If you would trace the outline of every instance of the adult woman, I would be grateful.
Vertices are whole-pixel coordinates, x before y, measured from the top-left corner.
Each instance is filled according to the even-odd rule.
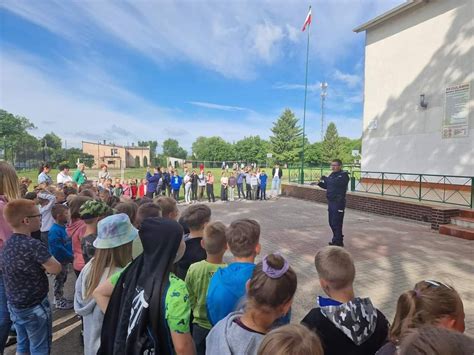
[[[53,183],[52,179],[49,175],[49,174],[51,170],[51,165],[48,163],[44,163],[40,165],[38,179],[38,184],[44,184],[49,185]]]
[[[84,267],[76,281],[74,303],[74,308],[77,314],[83,317],[84,327],[84,354],[89,355],[96,354],[100,345],[100,337],[103,318],[103,314],[92,296],[93,292],[102,281],[104,281],[114,273],[123,269],[132,259],[132,242],[138,235],[138,230],[132,226],[130,220],[126,214],[121,213],[104,218],[98,224],[98,230],[97,237],[93,244],[96,249],[94,256],[88,264]]]
[[[3,214],[3,209],[8,202],[20,198],[20,194],[19,181],[14,168],[9,163],[0,161],[0,255],[3,250],[3,246],[12,233],[12,230],[5,220]],[[8,311],[4,284],[3,280],[1,260],[0,261],[0,354],[3,354],[5,345],[11,328],[12,323],[10,319],[10,315]]]
[[[73,181],[75,181],[79,186],[83,184],[87,179],[87,177],[84,171],[85,170],[85,166],[83,163],[79,163],[78,165],[78,169],[76,171],[73,176]]]

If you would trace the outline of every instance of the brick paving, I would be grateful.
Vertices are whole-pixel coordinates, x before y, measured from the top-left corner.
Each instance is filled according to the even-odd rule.
[[[376,306],[382,310],[389,320],[393,320],[398,296],[404,291],[412,288],[417,281],[433,278],[451,284],[457,289],[463,299],[466,316],[466,333],[474,336],[474,242],[440,235],[430,229],[430,224],[383,216],[347,209],[344,229],[346,249],[352,253],[356,264],[356,279],[355,284],[356,294],[370,297]],[[293,321],[297,322],[314,306],[316,297],[321,291],[313,262],[317,249],[327,245],[331,232],[327,222],[327,205],[313,202],[288,198],[281,198],[277,200],[249,202],[217,203],[212,205],[213,219],[228,223],[237,218],[254,218],[262,225],[262,254],[279,251],[288,257],[298,276],[298,288],[293,307]],[[230,261],[230,256],[226,255],[226,259]]]
[[[474,337],[474,242],[440,235],[430,229],[430,224],[400,219],[347,209],[344,229],[346,249],[352,253],[356,264],[356,276],[355,287],[357,295],[371,298],[375,305],[384,312],[389,320],[393,319],[398,296],[404,291],[412,288],[417,281],[430,278],[446,282],[454,286],[460,293],[464,303],[466,318],[466,333]],[[262,201],[247,201],[210,204],[213,214],[213,220],[220,220],[227,224],[238,218],[254,218],[260,222],[262,229],[261,242],[263,255],[273,252],[280,251],[287,257],[298,276],[298,287],[292,312],[292,322],[299,322],[315,304],[316,296],[322,292],[313,263],[315,252],[329,242],[330,230],[327,221],[327,205],[293,198],[279,198],[278,200]],[[78,355],[83,353],[79,332],[81,323],[75,318],[71,318],[72,311],[53,312],[55,321],[52,355],[61,354]],[[75,276],[71,273],[67,283],[65,292],[66,296],[72,298]],[[6,354],[14,354],[14,345],[5,351]],[[231,261],[231,255],[227,253],[225,257],[226,261]],[[187,207],[180,204],[180,209]]]

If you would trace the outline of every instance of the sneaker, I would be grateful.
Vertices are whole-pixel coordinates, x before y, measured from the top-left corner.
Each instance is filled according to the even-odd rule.
[[[73,308],[74,304],[72,300],[68,300],[64,298],[62,298],[55,301],[55,308],[61,310],[68,310]]]
[[[333,246],[335,246],[344,247],[344,243],[343,242],[341,243],[337,243],[329,242],[328,245]]]

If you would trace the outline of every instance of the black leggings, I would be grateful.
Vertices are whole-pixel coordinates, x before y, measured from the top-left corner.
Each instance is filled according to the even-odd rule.
[[[215,202],[214,189],[212,184],[207,184],[207,193],[208,201],[211,202],[211,198],[212,198],[212,202]]]

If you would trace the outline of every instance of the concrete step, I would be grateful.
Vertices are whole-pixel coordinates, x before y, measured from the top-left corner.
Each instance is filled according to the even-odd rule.
[[[474,210],[460,210],[460,217],[470,218],[474,218]]]
[[[452,217],[451,220],[451,224],[454,224],[460,227],[468,229],[473,229],[474,231],[474,218],[460,217]]]
[[[456,237],[459,238],[470,240],[474,240],[474,229],[471,229],[463,228],[459,226],[452,224],[443,224],[445,225],[440,225],[439,229],[439,233],[443,235]]]

